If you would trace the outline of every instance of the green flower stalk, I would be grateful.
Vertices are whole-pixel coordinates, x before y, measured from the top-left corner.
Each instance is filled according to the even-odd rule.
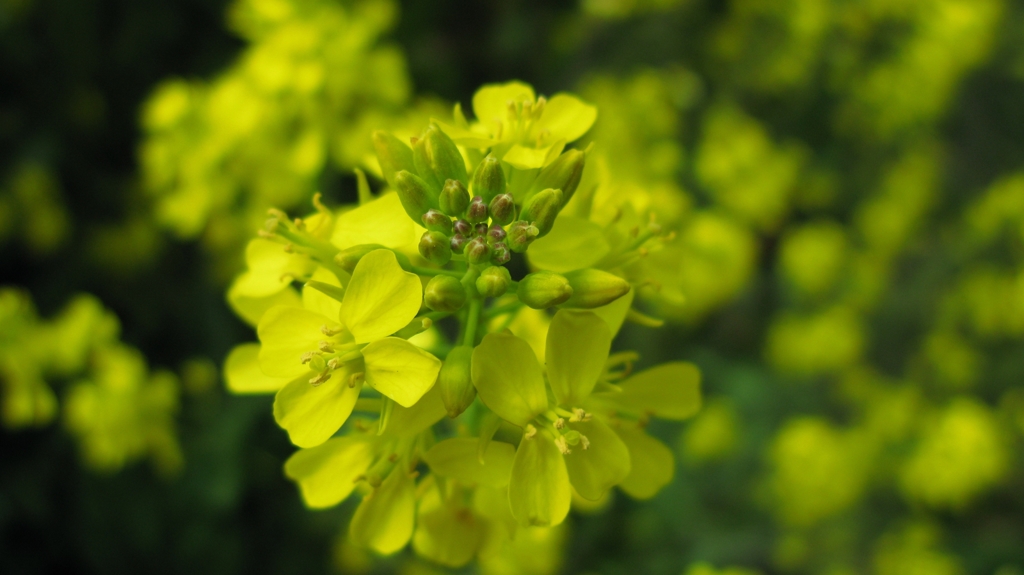
[[[612,339],[627,318],[650,324],[655,321],[631,308],[638,279],[626,270],[656,238],[656,227],[626,238],[617,251],[593,255],[619,228],[578,225],[579,218],[565,212],[583,177],[586,152],[564,147],[587,132],[597,111],[572,95],[536,98],[528,85],[513,83],[482,88],[473,99],[477,120],[470,124],[457,107],[452,125],[435,120],[408,144],[382,131],[372,136],[383,178],[392,190],[353,209],[334,212],[317,203],[317,214],[292,221],[273,211],[271,224],[246,250],[248,268],[229,290],[229,300],[241,316],[255,325],[260,342],[235,348],[225,366],[228,387],[239,393],[275,392],[274,417],[300,450],[284,465],[310,507],[330,507],[358,492],[366,493],[349,526],[352,541],[382,554],[395,553],[411,542],[416,552],[445,566],[463,566],[522,528],[551,528],[565,521],[575,493],[584,500],[602,500],[614,486],[637,498],[650,498],[672,478],[672,452],[642,430],[651,417],[682,419],[695,413],[700,403],[698,371],[690,364],[668,364],[630,376],[634,354],[610,354]],[[565,253],[559,269],[546,269],[530,252],[537,246]],[[524,253],[531,272],[516,278],[506,264]],[[539,317],[533,328],[522,327],[523,317]]]

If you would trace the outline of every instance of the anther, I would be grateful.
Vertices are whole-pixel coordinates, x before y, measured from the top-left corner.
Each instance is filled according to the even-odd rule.
[[[580,443],[582,447],[582,449],[586,450],[590,449],[589,448],[590,443],[588,438],[584,435],[580,435]]]
[[[581,408],[573,408],[573,414],[569,421],[572,422],[586,422],[591,419],[591,415]]]
[[[558,430],[560,430],[564,428],[566,424],[566,423],[564,418],[559,417],[554,423],[554,427]]]
[[[331,376],[330,372],[323,372],[314,377],[309,380],[309,383],[316,387],[329,380]]]
[[[325,353],[330,353],[334,352],[334,350],[330,343],[326,341],[319,341],[318,346],[319,350]]]
[[[341,329],[333,329],[325,324],[321,326],[321,333],[328,337],[333,336],[341,332]]]
[[[309,363],[313,356],[316,352],[310,351],[303,353],[300,359],[302,365]]]
[[[348,384],[350,388],[356,387],[362,380],[364,376],[364,372],[358,372],[352,374],[349,378]]]
[[[566,440],[563,436],[559,436],[559,437],[555,439],[555,443],[559,450],[563,455],[567,455],[571,453],[571,449],[570,449]]]
[[[525,433],[524,435],[524,439],[532,439],[537,433],[537,429],[531,424],[527,424]]]
[[[333,358],[327,362],[328,368],[333,371],[339,369],[341,366],[341,361],[337,358]]]

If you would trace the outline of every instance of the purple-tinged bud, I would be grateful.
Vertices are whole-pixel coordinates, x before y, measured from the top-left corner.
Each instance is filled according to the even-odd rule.
[[[515,205],[513,196],[510,194],[499,194],[492,199],[488,205],[488,209],[493,223],[504,226],[513,221],[515,214]]]
[[[465,246],[469,241],[466,237],[459,233],[455,233],[450,240],[450,246],[453,252],[459,254],[463,253]]]
[[[483,237],[476,237],[469,241],[464,248],[467,261],[472,264],[480,264],[487,263],[490,258],[490,249]]]
[[[511,258],[511,251],[505,243],[501,242],[492,245],[491,247],[492,251],[491,258],[492,263],[500,266],[506,264]]]
[[[467,300],[467,291],[458,278],[448,275],[439,275],[431,278],[424,290],[424,302],[431,310],[445,312],[454,312],[461,308]]]
[[[421,237],[418,247],[420,254],[426,259],[438,265],[445,265],[451,260],[452,254],[449,238],[440,232],[426,231]]]
[[[460,234],[468,238],[472,235],[473,230],[473,226],[467,221],[463,219],[459,219],[454,222],[453,229],[455,233]]]
[[[522,253],[526,252],[528,247],[539,235],[539,231],[536,226],[527,221],[519,220],[511,224],[508,230],[507,243],[512,251],[516,253]]]
[[[439,211],[434,209],[429,209],[422,217],[423,224],[428,230],[438,232],[447,235],[451,235],[453,230],[451,218]]]
[[[506,186],[504,174],[500,162],[493,155],[489,155],[481,161],[474,172],[471,183],[471,191],[474,196],[479,196],[483,198],[485,202],[490,202],[492,198],[505,192]]]
[[[511,277],[508,269],[502,266],[491,266],[484,270],[477,278],[475,282],[478,292],[485,297],[499,297],[505,294],[508,288],[511,284]]]
[[[467,210],[467,220],[471,223],[479,223],[486,222],[488,218],[488,211],[487,206],[483,199],[479,196],[475,196],[471,201]]]
[[[489,227],[486,232],[489,243],[493,243],[502,242],[506,239],[507,234],[505,230],[499,225],[496,224]]]
[[[470,202],[469,194],[465,187],[460,181],[450,179],[446,180],[439,197],[439,204],[441,211],[450,216],[455,217],[462,216]]]
[[[486,236],[488,229],[487,223],[479,223],[474,226],[474,236],[479,237]]]

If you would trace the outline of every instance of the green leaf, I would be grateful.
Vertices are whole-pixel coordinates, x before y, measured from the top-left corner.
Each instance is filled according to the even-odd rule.
[[[527,252],[527,256],[533,268],[561,273],[591,267],[607,255],[610,250],[610,246],[600,226],[586,219],[564,214],[560,214],[548,234],[534,241]]]
[[[610,329],[605,321],[593,313],[561,310],[555,314],[549,327],[546,343],[546,361],[549,384],[559,404],[570,406],[577,405],[590,394],[602,374],[609,355],[612,337]]]
[[[324,508],[333,506],[347,498],[356,486],[357,479],[368,470],[374,459],[375,447],[371,439],[364,436],[347,436],[332,439],[316,447],[301,450],[292,455],[285,464],[285,474],[298,483],[306,505],[312,508]]]
[[[673,362],[657,366],[634,375],[620,385],[621,392],[605,397],[624,410],[650,414],[665,419],[681,420],[693,416],[701,407],[700,372],[694,364],[683,362]]]
[[[541,430],[532,438],[522,440],[516,453],[511,472],[509,487],[509,501],[512,514],[521,526],[550,526],[560,524],[568,514],[571,501],[571,490],[566,464],[560,451],[546,431]]]
[[[293,378],[309,372],[310,368],[302,362],[302,356],[309,351],[316,350],[320,341],[329,340],[320,329],[325,325],[332,328],[339,328],[337,322],[317,313],[300,308],[278,306],[267,311],[260,320],[257,331],[261,344],[259,355],[260,366],[265,374],[276,377]]]
[[[260,350],[260,345],[256,343],[246,343],[239,345],[232,349],[225,361],[224,374],[227,388],[234,393],[267,393],[276,392],[289,382],[288,378],[278,378],[265,375],[259,365],[258,355]]]
[[[284,386],[276,395],[274,405],[274,415],[278,424],[287,431],[291,442],[300,447],[313,447],[321,444],[327,440],[343,425],[350,415],[359,396],[360,386],[350,387],[348,373],[342,369],[333,373],[327,381],[317,386],[309,384],[309,374],[303,375]]]
[[[536,100],[532,87],[527,84],[513,81],[503,84],[492,84],[483,86],[474,94],[472,104],[475,115],[478,121],[484,124],[490,130],[494,129],[495,123],[505,123],[508,116],[508,101],[521,102]]]
[[[474,349],[472,361],[472,377],[481,401],[500,417],[510,422],[523,427],[539,414],[547,410],[547,399],[541,367],[529,345],[523,340],[510,333],[492,333],[486,335],[479,346]]]
[[[609,489],[623,481],[630,474],[631,458],[627,447],[615,432],[604,423],[596,419],[586,422],[570,423],[569,426],[583,435],[589,440],[589,447],[584,450],[582,445],[573,446],[570,453],[565,456],[565,462],[571,484],[580,496],[591,501],[597,501],[606,494]]]
[[[399,466],[394,469],[381,485],[363,499],[353,516],[349,529],[350,536],[357,544],[368,547],[381,554],[387,555],[397,552],[406,546],[412,535],[415,516],[415,500],[414,483],[412,477]]]
[[[629,451],[631,463],[630,472],[618,486],[625,492],[636,499],[649,499],[673,479],[675,464],[672,451],[658,440],[650,436],[641,429],[623,426],[615,430]]]
[[[553,139],[563,139],[567,142],[571,142],[582,136],[591,128],[597,117],[597,108],[584,102],[575,96],[563,93],[554,95],[547,103],[541,117],[536,123],[534,129],[536,131],[547,130]]]
[[[372,251],[363,256],[353,271],[352,278],[347,288],[341,307],[342,318],[357,343],[365,343],[388,336],[406,326],[416,315],[422,303],[422,286],[417,275],[402,270],[393,251],[380,249]]]
[[[390,337],[378,340],[366,346],[362,351],[366,367],[365,374],[366,382],[376,390],[392,399],[398,404],[404,407],[411,407],[435,384],[442,362],[431,354],[421,349],[404,339]]]
[[[479,455],[479,440],[475,438],[451,438],[436,444],[424,455],[424,460],[437,475],[448,477],[470,484],[482,484],[495,487],[500,487],[508,484],[515,454],[515,448],[507,443],[492,441],[487,445],[482,464]]]

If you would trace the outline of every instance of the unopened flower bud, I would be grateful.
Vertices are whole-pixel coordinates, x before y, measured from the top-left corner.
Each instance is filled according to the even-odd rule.
[[[519,300],[529,307],[536,309],[545,309],[563,303],[573,295],[573,289],[564,276],[552,272],[542,271],[529,274],[518,283],[517,294]]]
[[[602,270],[592,269],[584,269],[567,273],[566,277],[573,289],[573,294],[563,305],[570,307],[590,309],[607,305],[628,293],[630,286],[623,278]]]
[[[511,277],[508,269],[502,266],[491,266],[484,270],[477,278],[475,284],[477,289],[482,296],[487,297],[499,297],[505,294],[508,288],[511,284]]]
[[[534,225],[527,221],[519,220],[511,224],[508,230],[507,243],[512,251],[516,253],[524,253],[528,247],[539,235],[539,229]]]
[[[392,134],[379,130],[374,132],[372,137],[376,154],[384,176],[390,187],[396,188],[395,175],[399,172],[404,170],[412,172],[415,168],[411,148]]]
[[[495,196],[505,193],[506,183],[502,167],[499,160],[492,155],[487,155],[478,165],[473,175],[471,185],[471,191],[473,195],[482,197],[485,202],[490,202]]]
[[[487,205],[480,196],[475,196],[470,203],[467,210],[467,220],[471,223],[482,223],[487,221],[488,217],[488,212]]]
[[[511,258],[511,252],[507,245],[503,242],[493,243],[491,247],[492,252],[491,255],[491,262],[496,265],[503,265],[509,262]]]
[[[352,272],[362,257],[371,251],[379,249],[388,249],[379,244],[360,244],[342,250],[335,255],[334,262],[342,269],[350,273]]]
[[[450,417],[454,418],[461,414],[474,400],[476,395],[476,390],[472,382],[471,370],[472,346],[457,346],[450,351],[441,367],[437,380],[442,400]]]
[[[443,265],[447,263],[451,260],[452,253],[449,238],[440,232],[428,231],[421,236],[418,248],[421,255],[426,259],[438,265]]]
[[[486,223],[479,223],[474,226],[474,236],[479,237],[485,237],[488,231],[488,227]]]
[[[490,249],[483,237],[475,237],[467,243],[464,249],[467,261],[472,264],[480,264],[488,262],[490,257]]]
[[[570,150],[562,154],[551,163],[543,168],[531,186],[525,197],[525,201],[529,201],[532,196],[546,189],[558,189],[562,191],[561,205],[563,206],[569,201],[576,190],[581,179],[585,162],[585,156],[580,150]]]
[[[469,204],[470,200],[469,194],[462,182],[450,179],[446,181],[439,197],[439,204],[441,211],[450,216],[457,217],[462,216]]]
[[[510,194],[499,194],[492,199],[488,206],[488,210],[493,223],[500,225],[506,225],[513,221],[515,214],[515,205],[513,196]]]
[[[466,237],[459,233],[455,233],[450,240],[450,246],[453,252],[459,254],[463,253],[466,244],[469,241]]]
[[[422,221],[424,225],[428,230],[438,232],[447,235],[451,235],[453,230],[451,218],[440,211],[434,209],[430,209],[422,216]]]
[[[424,302],[431,310],[443,312],[455,312],[465,304],[467,297],[466,290],[458,278],[448,275],[437,275],[430,279],[424,291]]]
[[[489,243],[503,242],[506,238],[507,234],[505,230],[499,225],[494,224],[490,226],[486,231],[487,238]]]
[[[435,125],[431,125],[417,141],[412,148],[414,164],[418,172],[428,184],[439,190],[446,180],[468,181],[465,162],[456,145],[447,134],[442,131]]]
[[[409,217],[418,223],[430,207],[432,194],[426,182],[418,176],[406,170],[401,170],[394,177],[394,186],[402,205]]]
[[[560,189],[548,188],[536,194],[525,202],[521,219],[533,222],[539,231],[539,237],[546,235],[553,225],[556,218],[561,209],[563,195]]]
[[[454,222],[453,229],[456,234],[460,234],[468,238],[472,235],[473,230],[473,226],[467,221],[463,219],[459,219]]]

